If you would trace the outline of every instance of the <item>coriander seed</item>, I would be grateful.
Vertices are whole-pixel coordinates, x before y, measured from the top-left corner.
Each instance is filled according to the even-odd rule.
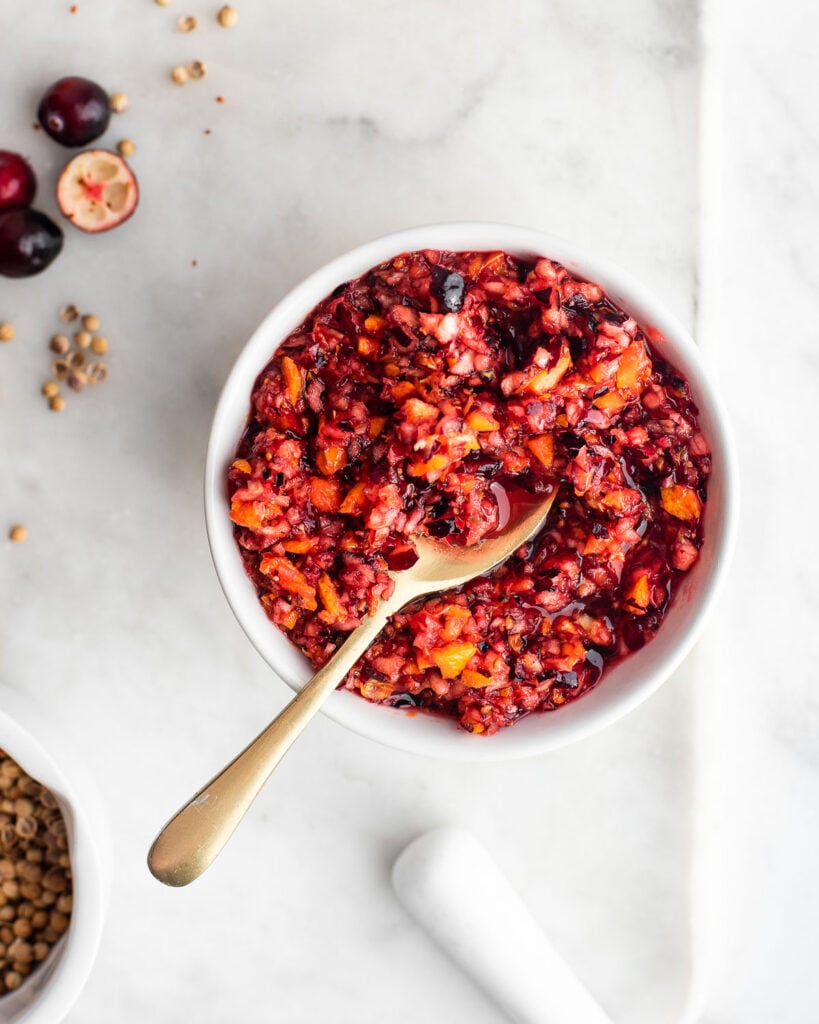
[[[100,326],[100,320],[95,314],[86,314],[82,319],[83,326],[87,331],[92,332],[98,331]]]
[[[171,79],[178,85],[184,85],[188,79],[188,73],[185,67],[181,66],[176,66],[171,72]]]
[[[191,79],[201,79],[207,74],[207,68],[204,62],[199,61],[195,61],[188,65],[187,70]]]
[[[108,342],[105,336],[98,335],[92,338],[91,345],[90,347],[94,354],[99,355],[105,354],[108,350]]]
[[[129,157],[134,153],[136,148],[134,142],[129,139],[124,139],[117,143],[117,148],[120,154],[124,157]]]
[[[61,321],[66,323],[75,321],[79,317],[80,313],[78,308],[72,304],[64,306],[60,311],[59,316]]]
[[[17,524],[12,527],[9,533],[9,539],[15,543],[24,543],[27,539],[27,531],[26,527],[20,524]]]
[[[15,336],[15,330],[12,324],[3,321],[0,325],[0,342],[8,342],[13,340]]]
[[[75,333],[74,338],[75,342],[79,348],[84,349],[90,346],[92,335],[87,331],[80,331]]]
[[[63,397],[59,395],[57,395],[49,399],[49,407],[52,411],[59,412],[63,411],[65,407],[65,401]]]
[[[217,20],[222,27],[231,28],[237,24],[238,18],[238,13],[231,5],[224,5],[219,11],[217,15]]]
[[[51,398],[59,394],[59,386],[55,381],[49,380],[42,385],[41,392],[47,398]]]
[[[197,23],[196,17],[191,16],[180,16],[177,21],[177,30],[183,33],[189,33],[195,30]]]
[[[125,93],[120,92],[114,94],[111,98],[110,102],[111,108],[115,113],[123,113],[129,108],[129,99]]]
[[[65,355],[69,350],[71,346],[69,338],[63,334],[57,334],[52,337],[49,346],[51,350],[59,355]]]
[[[88,381],[87,375],[82,370],[74,370],[68,375],[67,382],[68,386],[75,392],[81,392],[85,387]]]

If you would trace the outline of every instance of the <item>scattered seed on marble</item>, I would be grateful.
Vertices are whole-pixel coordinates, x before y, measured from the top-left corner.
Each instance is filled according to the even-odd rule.
[[[68,374],[67,383],[70,388],[76,392],[81,392],[85,387],[88,382],[88,377],[82,370],[75,370]]]
[[[87,358],[84,352],[75,350],[68,354],[66,361],[69,368],[75,370],[81,369],[86,366]]]
[[[87,368],[87,372],[88,382],[92,384],[101,383],[107,379],[107,366],[102,362],[92,362]]]
[[[91,332],[98,331],[100,326],[100,320],[95,314],[87,314],[83,316],[82,324],[85,330]]]
[[[49,407],[52,411],[59,412],[63,411],[65,407],[65,401],[62,396],[57,395],[49,399]]]
[[[71,346],[69,338],[63,334],[57,334],[52,337],[49,344],[50,349],[58,355],[65,355],[69,350]]]
[[[12,324],[3,321],[0,325],[0,342],[8,342],[13,340],[15,336],[15,329]]]
[[[91,342],[91,334],[87,331],[80,331],[75,333],[74,340],[77,346],[82,349],[88,348]]]
[[[68,323],[77,320],[80,315],[80,311],[75,305],[71,304],[63,307],[60,311],[59,317],[61,321]]]
[[[21,543],[26,541],[27,537],[27,531],[26,527],[20,524],[16,524],[11,529],[9,533],[9,539],[15,543]]]
[[[229,28],[233,27],[237,24],[238,18],[238,13],[231,5],[224,5],[219,11],[217,15],[217,20],[222,27]]]
[[[192,16],[180,16],[177,20],[177,30],[183,33],[189,33],[195,30],[197,23],[197,19]]]
[[[99,355],[105,354],[108,350],[108,342],[106,336],[99,335],[92,338],[91,345],[90,347],[94,354]]]
[[[51,369],[53,376],[57,378],[57,380],[62,380],[66,378],[70,368],[68,361],[64,359],[58,359],[53,361]]]
[[[181,66],[176,66],[171,72],[171,79],[178,85],[184,85],[188,79],[188,73],[185,67]]]
[[[125,93],[119,92],[112,95],[110,102],[112,110],[116,113],[123,113],[129,108],[129,99]]]
[[[117,148],[120,154],[124,157],[130,157],[135,151],[136,147],[133,141],[129,139],[124,139],[117,143]]]
[[[195,79],[201,79],[207,74],[207,68],[203,61],[195,61],[188,65],[187,70],[190,78]]]
[[[42,385],[41,392],[47,398],[51,398],[59,394],[59,386],[55,381],[49,380]]]

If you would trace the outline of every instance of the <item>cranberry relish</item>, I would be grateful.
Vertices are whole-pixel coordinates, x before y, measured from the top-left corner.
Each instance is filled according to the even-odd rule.
[[[687,383],[648,344],[656,338],[608,300],[602,290],[550,260],[525,261],[502,253],[424,251],[398,256],[337,289],[283,343],[254,386],[250,420],[228,475],[231,515],[245,564],[268,615],[318,668],[393,586],[386,569],[406,569],[415,560],[413,534],[425,533],[473,544],[498,527],[498,492],[544,494],[557,479],[561,489],[545,529],[502,567],[458,589],[417,601],[395,616],[344,684],[373,702],[445,712],[468,731],[491,734],[533,711],[553,710],[596,685],[606,663],[641,647],[656,634],[682,573],[693,565],[702,542],[702,515],[711,460]]]

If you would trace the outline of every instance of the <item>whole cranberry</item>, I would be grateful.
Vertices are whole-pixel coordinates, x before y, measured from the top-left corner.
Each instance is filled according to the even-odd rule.
[[[0,275],[15,278],[27,277],[42,272],[57,256],[63,247],[63,234],[60,228],[44,214],[29,207],[0,211]]]
[[[21,155],[8,151],[0,150],[0,210],[15,207],[24,207],[30,205],[36,192],[36,178],[30,165]]]
[[[110,100],[105,90],[91,80],[79,77],[66,77],[55,82],[45,93],[38,108],[38,118],[43,128],[54,140],[67,147],[77,147],[85,145],[101,136],[108,126],[111,117]]]

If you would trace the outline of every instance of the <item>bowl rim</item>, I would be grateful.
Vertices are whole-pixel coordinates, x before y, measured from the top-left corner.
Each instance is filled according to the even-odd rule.
[[[718,520],[708,523],[706,545],[713,536],[711,566],[676,638],[635,683],[592,701],[592,697],[606,689],[603,685],[556,713],[527,716],[515,729],[506,729],[490,738],[471,736],[443,717],[401,711],[371,704],[346,690],[333,693],[322,709],[328,717],[359,734],[393,748],[440,759],[470,762],[513,760],[551,751],[605,728],[647,699],[677,669],[699,637],[727,576],[737,534],[739,485],[736,450],[728,418],[706,368],[707,361],[684,326],[650,290],[617,265],[557,236],[534,229],[499,223],[466,221],[424,225],[390,233],[352,248],[319,267],[284,295],[265,317],[242,348],[225,381],[215,409],[207,451],[204,480],[205,521],[210,549],[219,582],[239,625],[275,674],[297,692],[313,672],[300,654],[301,669],[287,668],[297,650],[266,616],[245,573],[228,515],[224,474],[246,422],[252,385],[283,339],[333,288],[401,252],[425,249],[472,251],[504,250],[519,256],[544,256],[597,283],[644,326],[654,327],[661,333],[689,381],[703,421],[707,419],[715,469],[721,480]],[[662,629],[652,643],[629,657],[628,665],[643,665],[663,634]],[[700,569],[701,558],[686,579]]]
[[[41,721],[36,708],[3,688],[3,705],[11,704],[12,711],[0,708],[0,747],[30,775],[53,792],[66,819],[73,880],[73,905],[69,929],[60,941],[60,956],[51,968],[46,960],[42,969],[49,972],[38,994],[26,1006],[25,993],[30,985],[37,985],[39,970],[26,978],[22,986],[6,998],[12,998],[19,992],[18,1005],[12,1009],[14,1024],[47,1024],[64,1019],[77,1001],[88,980],[97,957],[106,915],[108,896],[108,869],[91,820],[100,812],[95,794],[85,790],[88,785],[81,766],[75,763],[49,725]],[[33,714],[36,720],[29,726]]]

